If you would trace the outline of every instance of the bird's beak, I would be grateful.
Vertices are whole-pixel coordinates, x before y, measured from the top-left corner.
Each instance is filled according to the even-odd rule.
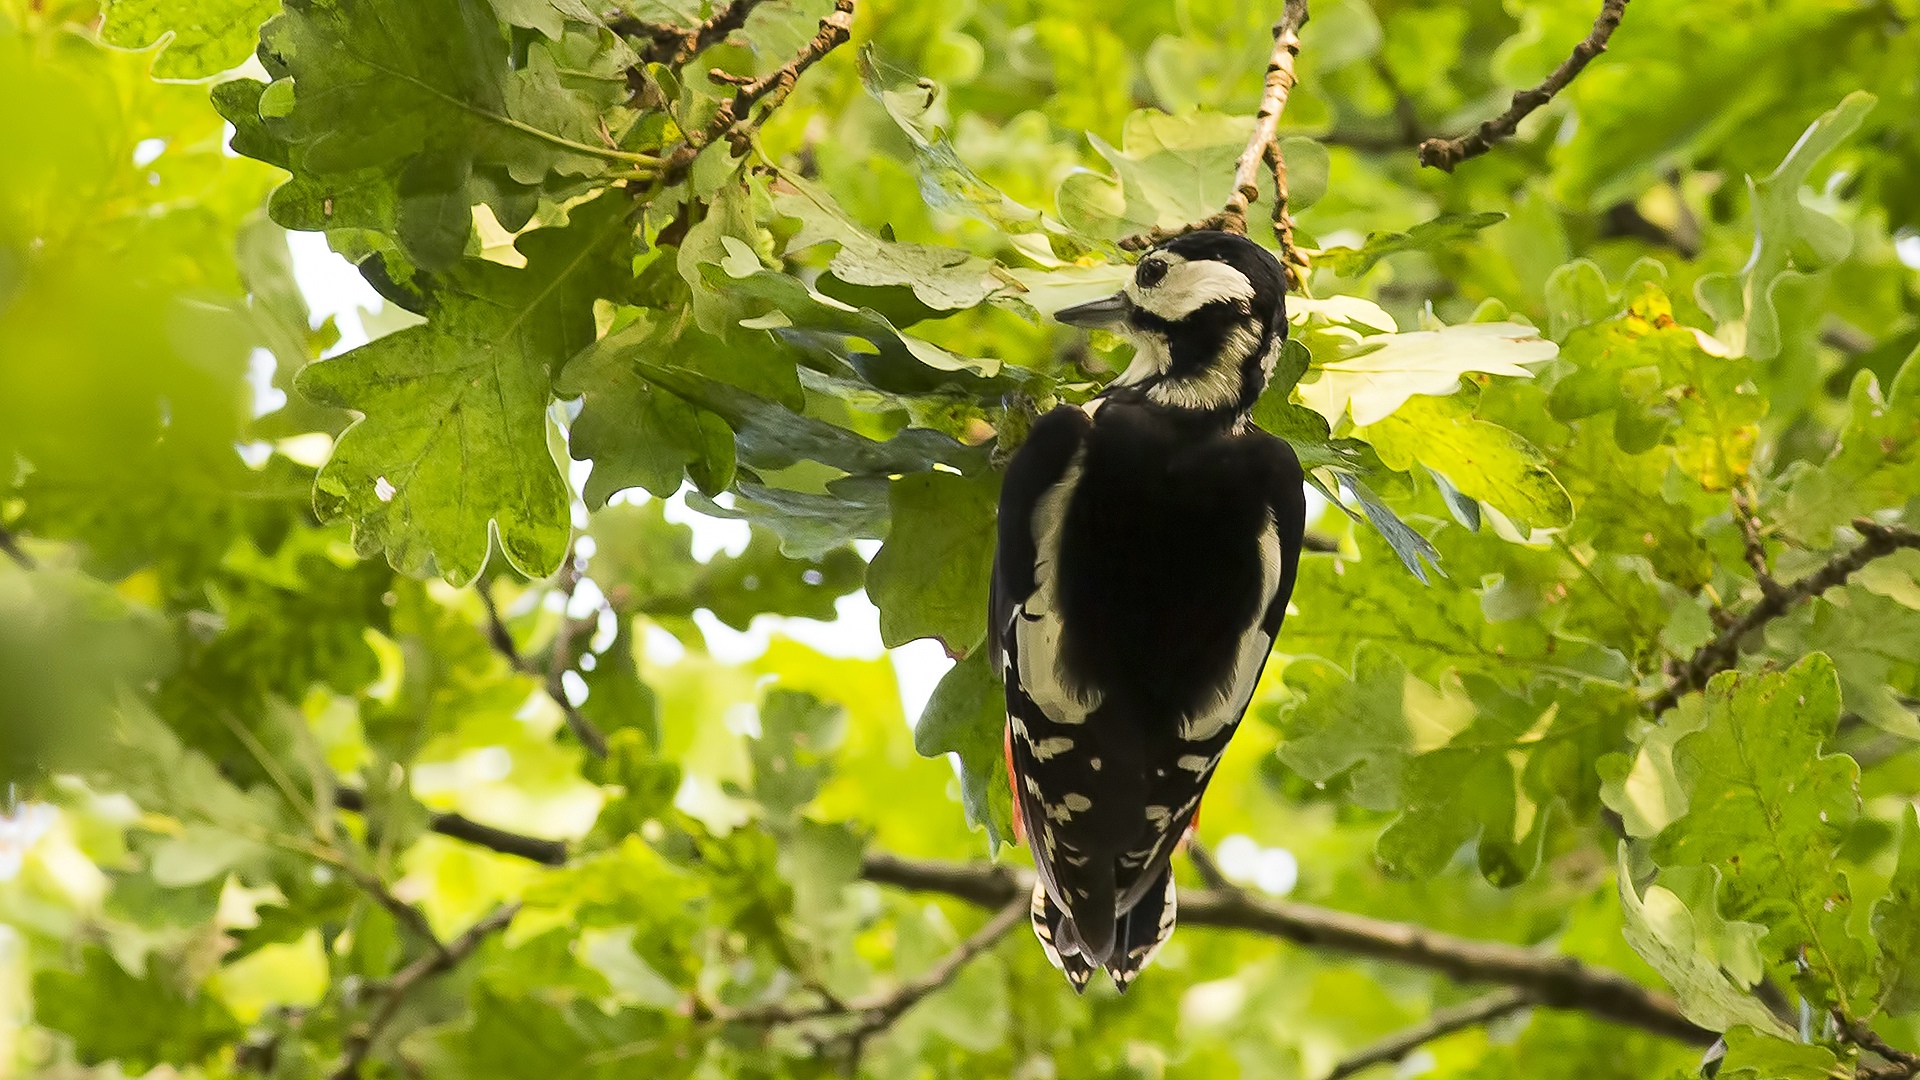
[[[1064,324],[1088,328],[1111,329],[1125,324],[1133,310],[1133,303],[1128,295],[1123,291],[1098,299],[1058,310],[1054,314],[1055,319]]]

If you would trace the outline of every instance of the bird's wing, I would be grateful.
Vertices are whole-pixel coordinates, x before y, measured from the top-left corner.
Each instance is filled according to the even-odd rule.
[[[1263,434],[1258,436],[1266,461],[1269,528],[1262,538],[1262,586],[1265,602],[1254,622],[1242,633],[1233,672],[1214,701],[1184,719],[1177,731],[1178,743],[1147,771],[1147,814],[1152,826],[1141,846],[1130,851],[1120,859],[1121,910],[1126,910],[1153,894],[1179,840],[1184,836],[1197,813],[1204,791],[1254,692],[1283,621],[1297,575],[1305,522],[1303,476],[1295,454],[1286,442]]]
[[[1090,419],[1078,408],[1060,407],[1041,417],[1010,463],[1002,484],[990,612],[990,657],[1004,675],[1008,721],[1007,756],[1013,799],[1046,891],[1062,895],[1054,865],[1064,853],[1052,849],[1048,806],[1040,797],[1041,786],[1035,776],[1038,766],[1059,753],[1061,719],[1077,724],[1086,718],[1085,702],[1064,687],[1057,658],[1059,631],[1051,574],[1066,502],[1076,480]],[[1076,942],[1063,939],[1059,944],[1071,952]]]

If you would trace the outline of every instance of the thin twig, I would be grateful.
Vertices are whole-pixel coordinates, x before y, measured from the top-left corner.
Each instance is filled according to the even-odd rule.
[[[1898,1078],[1912,1077],[1920,1073],[1920,1055],[1892,1046],[1866,1023],[1850,1019],[1837,1008],[1832,1010],[1833,1018],[1846,1039],[1862,1049],[1872,1052],[1889,1063],[1889,1068],[1870,1070],[1864,1066],[1861,1072],[1863,1076]]]
[[[511,832],[476,822],[457,813],[432,813],[428,820],[429,831],[500,853],[555,867],[565,865],[569,857],[568,845],[564,841],[535,837]],[[335,804],[339,809],[363,814],[366,809],[365,794],[356,788],[341,787],[336,790]]]
[[[1740,644],[1746,637],[1799,604],[1847,582],[1851,575],[1873,561],[1903,548],[1920,549],[1920,532],[1908,528],[1882,526],[1868,519],[1858,519],[1852,526],[1866,539],[1847,553],[1837,555],[1812,573],[1765,596],[1746,613],[1734,619],[1678,669],[1670,685],[1646,703],[1655,716],[1674,706],[1683,695],[1704,686],[1713,675],[1732,668],[1737,662]]]
[[[1189,861],[1203,882],[1209,889],[1224,892],[1237,891],[1238,887],[1229,881],[1205,845],[1200,842],[1197,836],[1189,835],[1185,842],[1185,851]]]
[[[1541,1006],[1573,1010],[1697,1045],[1709,1044],[1716,1035],[1687,1020],[1671,997],[1648,988],[1619,973],[1568,957],[1509,944],[1458,937],[1413,924],[1397,923],[1314,906],[1204,890],[1180,890],[1178,908],[1182,924],[1244,930],[1318,949],[1380,959],[1435,971],[1457,981],[1501,984],[1526,992]],[[863,876],[870,881],[910,889],[943,893],[978,905],[999,908],[1031,893],[1031,876],[1002,866],[905,859],[872,853],[863,862]]]
[[[1781,591],[1781,587],[1771,574],[1767,560],[1763,524],[1756,514],[1750,494],[1742,487],[1735,487],[1732,493],[1733,515],[1742,532],[1745,557],[1763,594],[1769,597]]]
[[[1194,231],[1219,230],[1245,235],[1247,228],[1247,209],[1258,196],[1257,176],[1271,149],[1275,162],[1279,160],[1276,138],[1277,125],[1297,80],[1294,65],[1300,47],[1299,32],[1309,18],[1308,0],[1286,0],[1280,20],[1273,27],[1273,44],[1266,71],[1263,92],[1253,131],[1236,163],[1233,192],[1219,214],[1173,229],[1156,229],[1122,239],[1119,244],[1125,250],[1141,251],[1171,238]],[[1275,166],[1277,186],[1274,220],[1283,245],[1283,260],[1292,286],[1297,287],[1306,263],[1305,257],[1291,246],[1291,227],[1285,211],[1284,162]],[[1281,232],[1281,222],[1287,222],[1287,228]]]
[[[411,991],[421,982],[449,971],[476,951],[487,938],[504,930],[519,911],[519,904],[508,904],[500,907],[472,926],[459,937],[438,951],[425,954],[413,961],[377,989],[384,996],[381,1005],[364,1027],[349,1034],[346,1039],[343,1059],[332,1075],[334,1080],[355,1080],[373,1045],[391,1024]]]
[[[704,22],[692,27],[652,23],[630,18],[617,20],[609,24],[614,31],[630,36],[650,38],[650,44],[640,52],[640,63],[663,63],[673,67],[679,67],[744,25],[752,11],[766,0],[732,0]]]
[[[1399,1062],[1422,1045],[1456,1032],[1483,1024],[1530,1006],[1533,1002],[1529,995],[1519,990],[1503,989],[1459,1005],[1435,1010],[1424,1022],[1389,1036],[1343,1059],[1325,1076],[1324,1080],[1343,1080],[1375,1065]]]
[[[379,876],[357,867],[344,858],[332,856],[322,851],[314,853],[322,862],[347,875],[361,890],[369,895],[398,921],[427,943],[432,953],[445,956],[449,948],[439,940],[423,912],[393,893]]]
[[[570,650],[579,636],[571,631],[571,620],[564,620],[547,669],[543,671],[517,648],[492,595],[491,587],[486,578],[476,578],[473,585],[487,615],[489,641],[514,669],[539,681],[548,697],[561,709],[570,729],[585,748],[596,757],[605,758],[610,750],[606,735],[569,700],[562,677],[574,662]],[[560,589],[569,598],[578,579],[570,556],[562,573]]]
[[[714,1018],[724,1022],[777,1026],[813,1021],[853,1019],[855,1024],[829,1041],[861,1042],[891,1025],[911,1007],[951,983],[970,962],[996,944],[1030,915],[1030,901],[1022,896],[1004,904],[996,915],[928,970],[884,994],[848,1002],[828,1001],[820,1005],[796,1008],[778,1005],[748,1010],[714,1010]]]
[[[805,71],[851,37],[855,0],[835,0],[834,10],[820,20],[818,33],[788,62],[767,75],[740,86],[732,98],[725,100],[706,125],[688,134],[685,142],[668,157],[660,175],[664,183],[671,184],[683,179],[702,149],[724,138],[733,144],[736,157],[745,154],[755,127],[786,100]],[[765,105],[758,121],[748,117],[756,104]]]
[[[1471,132],[1453,139],[1433,138],[1422,143],[1418,150],[1420,164],[1450,172],[1461,162],[1488,152],[1495,143],[1512,136],[1523,119],[1547,103],[1576,78],[1592,59],[1605,50],[1624,13],[1628,0],[1606,0],[1588,36],[1578,43],[1568,58],[1538,86],[1516,92],[1509,109],[1499,116],[1484,122]]]
[[[0,528],[0,552],[8,556],[23,570],[33,571],[38,568],[37,563],[18,543],[17,538],[5,528]]]
[[[1424,141],[1426,137],[1418,116],[1416,104],[1400,83],[1383,53],[1375,54],[1373,62],[1374,71],[1395,99],[1394,112],[1401,139],[1405,145],[1416,146]]]

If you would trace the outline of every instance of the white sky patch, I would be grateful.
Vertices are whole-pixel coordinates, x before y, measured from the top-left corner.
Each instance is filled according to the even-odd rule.
[[[168,140],[160,138],[148,138],[137,143],[132,154],[132,161],[135,166],[143,168],[151,164],[161,156],[167,148]]]
[[[1895,237],[1894,244],[1896,255],[1905,266],[1915,269],[1920,269],[1920,230],[1908,228],[1899,231]]]
[[[1232,834],[1220,842],[1215,853],[1222,872],[1229,880],[1239,884],[1251,885],[1272,896],[1289,895],[1298,884],[1299,870],[1297,859],[1289,849],[1264,847],[1246,834]]]
[[[58,812],[50,805],[39,803],[25,803],[0,816],[0,881],[8,881],[17,876],[29,851],[51,829]]]
[[[332,315],[341,339],[327,354],[333,355],[366,343],[370,338],[362,316],[362,309],[377,315],[387,303],[365,280],[354,265],[329,247],[324,233],[289,231],[287,235],[292,258],[292,268],[295,279],[310,308],[312,326],[316,328]]]
[[[287,394],[273,385],[273,378],[277,369],[277,359],[269,349],[257,347],[249,354],[247,380],[253,392],[253,415],[257,418],[280,409],[287,403]]]

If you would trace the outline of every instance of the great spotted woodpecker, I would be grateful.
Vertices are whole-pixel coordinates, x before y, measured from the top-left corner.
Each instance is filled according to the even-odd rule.
[[[1169,862],[1247,705],[1282,621],[1295,578],[1306,516],[1301,467],[1289,444],[1249,425],[1250,412],[1271,375],[1287,335],[1282,268],[1273,256],[1243,236],[1198,231],[1168,241],[1142,256],[1130,283],[1117,294],[1056,312],[1061,323],[1112,330],[1136,348],[1129,366],[1085,406],[1060,406],[1041,417],[1010,463],[1001,496],[990,614],[990,649],[1004,675],[1008,719],[1005,744],[1016,817],[1038,868],[1032,923],[1050,959],[1079,991],[1101,967],[1123,991],[1173,931],[1176,902]]]

